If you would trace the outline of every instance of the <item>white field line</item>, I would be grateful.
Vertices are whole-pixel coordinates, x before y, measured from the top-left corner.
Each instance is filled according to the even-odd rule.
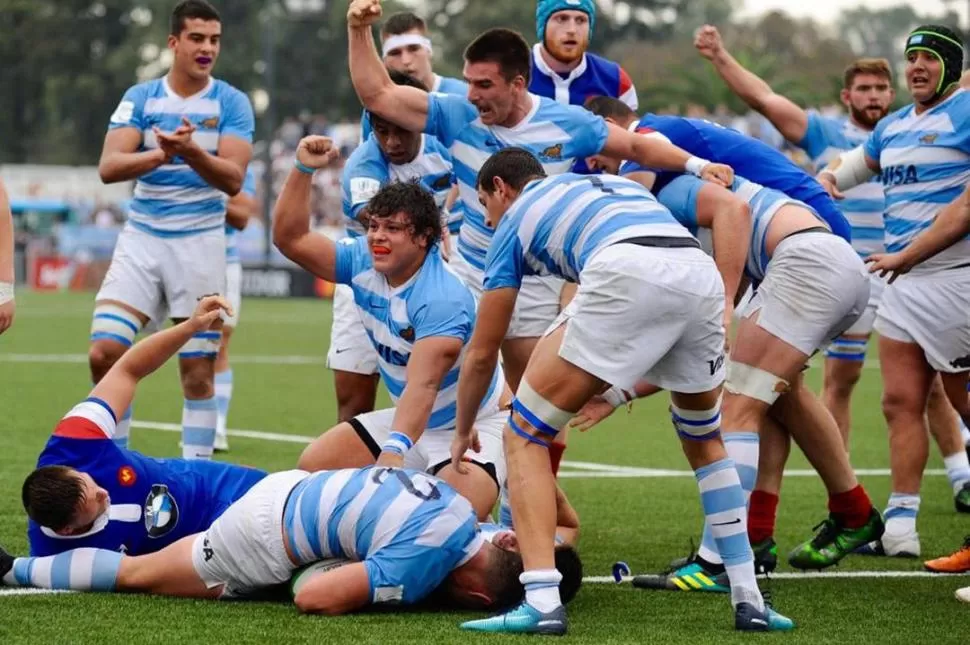
[[[560,471],[558,477],[563,478],[649,478],[694,477],[693,471],[687,470],[655,469],[567,460],[562,462],[562,467],[578,469],[574,472]],[[317,437],[249,430],[230,429],[226,432],[230,436],[287,443],[308,444]],[[137,428],[176,432],[181,432],[181,425],[173,423],[152,422],[133,420],[130,426]],[[860,476],[889,476],[889,469],[856,469],[856,474]],[[794,469],[785,471],[785,476],[802,477],[817,477],[817,472],[809,469]],[[946,475],[945,469],[927,469],[924,474],[934,476]]]
[[[772,574],[771,579],[790,580],[835,579],[861,579],[892,578],[901,579],[924,578],[952,578],[956,584],[960,584],[967,579],[966,575],[941,574],[922,571],[823,571],[821,572],[784,572]],[[0,597],[7,596],[17,596],[74,593],[67,590],[55,590],[31,588],[0,588]],[[583,582],[587,584],[617,584],[612,576],[588,576],[583,578]],[[625,577],[621,583],[629,583],[632,577]]]
[[[257,355],[234,354],[231,361],[243,364],[326,364],[325,356],[287,355]],[[0,354],[0,362],[31,363],[86,363],[88,359],[87,354],[69,354],[16,353],[12,354]],[[879,359],[870,359],[865,362],[864,369],[879,370]],[[810,367],[817,368],[821,366],[821,361],[810,361]]]

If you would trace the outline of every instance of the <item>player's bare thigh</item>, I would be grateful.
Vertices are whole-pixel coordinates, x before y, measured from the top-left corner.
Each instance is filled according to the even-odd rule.
[[[199,576],[193,564],[192,550],[196,535],[186,537],[158,552],[142,556],[124,557],[121,562],[117,579],[116,590],[121,591],[180,597],[211,599],[219,599],[223,589],[221,585],[209,589]]]
[[[297,463],[297,468],[310,472],[348,468],[357,468],[372,465],[377,461],[373,451],[374,446],[379,451],[377,443],[370,447],[352,421],[340,423],[323,433],[304,450]]]

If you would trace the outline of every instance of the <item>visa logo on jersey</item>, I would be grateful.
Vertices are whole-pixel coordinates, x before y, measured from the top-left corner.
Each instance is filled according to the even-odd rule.
[[[899,165],[882,168],[881,179],[884,186],[896,186],[917,183],[919,182],[916,166],[911,164],[903,164]]]

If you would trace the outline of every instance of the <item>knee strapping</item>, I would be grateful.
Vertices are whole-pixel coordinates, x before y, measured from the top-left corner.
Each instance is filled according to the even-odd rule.
[[[730,360],[727,371],[727,377],[724,388],[732,394],[738,394],[759,400],[770,406],[784,393],[788,391],[790,386],[789,382],[762,369]]]
[[[196,333],[192,337],[179,351],[179,358],[200,358],[215,359],[218,353],[221,340],[221,331],[206,331]]]
[[[720,395],[714,407],[706,410],[693,410],[681,408],[671,403],[670,410],[674,426],[679,436],[685,439],[694,440],[705,440],[715,438],[720,433],[721,413],[721,399]]]
[[[90,339],[92,341],[107,340],[119,343],[128,348],[132,345],[136,336],[143,329],[143,324],[137,315],[117,305],[111,304],[100,304],[95,306]]]
[[[509,418],[509,426],[515,433],[531,442],[548,447],[550,442],[575,414],[562,410],[546,400],[532,389],[527,382],[523,379],[520,384],[515,398],[512,404],[512,413]],[[532,427],[521,427],[515,418],[516,413]]]

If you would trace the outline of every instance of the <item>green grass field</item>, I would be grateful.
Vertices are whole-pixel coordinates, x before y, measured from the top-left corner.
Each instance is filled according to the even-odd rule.
[[[643,591],[620,585],[589,581],[570,608],[570,641],[597,643],[669,642],[724,643],[771,639],[791,643],[968,643],[970,607],[954,600],[953,590],[970,584],[970,577],[846,577],[847,572],[920,572],[922,562],[856,557],[849,557],[826,578],[786,577],[770,581],[776,607],[797,621],[795,633],[780,635],[738,635],[726,596]],[[289,604],[222,603],[115,595],[45,594],[41,595],[0,595],[0,643],[251,643],[426,642],[495,642],[523,637],[473,637],[456,629],[469,613],[371,613],[335,619],[299,616]],[[663,568],[672,557],[685,554],[702,527],[697,490],[670,425],[665,396],[637,404],[630,416],[621,411],[592,432],[572,436],[561,481],[584,522],[580,547],[588,577],[609,576],[612,562],[626,559],[637,573]],[[295,441],[230,435],[232,451],[224,459],[273,470],[293,467],[302,447],[299,437],[312,437],[329,427],[335,418],[331,376],[324,364],[329,335],[330,305],[323,301],[247,301],[233,345],[235,390],[229,424],[234,429],[296,436]],[[26,551],[25,518],[19,500],[21,484],[56,421],[88,392],[87,341],[93,298],[88,294],[37,294],[19,293],[16,326],[0,338],[0,408],[4,446],[0,452],[0,543],[17,554]],[[135,401],[132,447],[153,456],[178,456],[181,392],[172,362],[144,382]],[[860,477],[878,506],[882,507],[889,493],[887,442],[879,401],[878,370],[867,369],[854,401],[853,466],[881,473]],[[970,530],[967,516],[956,515],[939,454],[933,454],[929,467],[938,471],[925,478],[919,526],[924,557],[950,553]],[[817,477],[795,472],[786,480],[776,536],[783,554],[810,534],[813,526],[825,516],[825,493]],[[800,454],[794,455],[789,468],[803,471],[809,467]],[[821,370],[812,369],[808,378],[818,388]],[[779,572],[792,573],[784,563]]]

